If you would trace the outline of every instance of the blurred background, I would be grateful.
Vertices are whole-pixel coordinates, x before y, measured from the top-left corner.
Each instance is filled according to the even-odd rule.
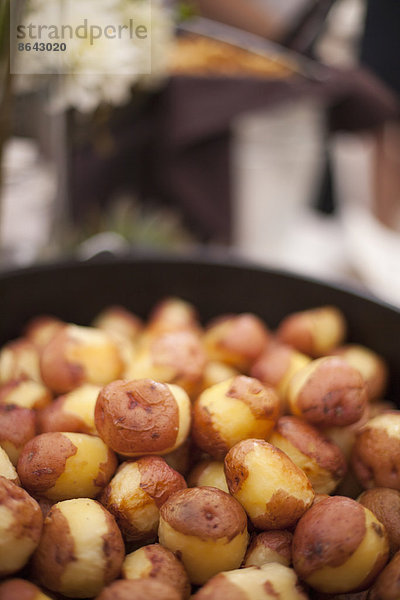
[[[400,305],[400,137],[398,100],[400,89],[400,3],[396,0],[203,0],[179,2],[152,0],[147,26],[151,34],[151,73],[142,76],[139,56],[128,47],[121,48],[115,63],[99,49],[98,62],[110,60],[102,73],[92,74],[84,49],[76,53],[73,63],[63,73],[49,61],[41,74],[18,73],[10,58],[14,32],[10,24],[10,1],[0,0],[0,232],[1,268],[5,269],[68,257],[86,260],[101,252],[158,251],[185,255],[196,250],[235,257],[357,287],[393,304]],[[149,0],[103,0],[95,2],[68,0],[69,10],[86,11],[99,21],[103,14],[126,19],[133,7],[149,4]],[[51,2],[11,0],[21,22],[43,18]]]

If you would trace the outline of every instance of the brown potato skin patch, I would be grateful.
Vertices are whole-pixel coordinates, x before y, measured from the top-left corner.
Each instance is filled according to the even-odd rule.
[[[0,506],[3,506],[11,510],[15,517],[15,521],[11,526],[11,531],[15,531],[19,535],[26,537],[30,537],[34,543],[38,543],[41,535],[43,521],[43,517],[38,503],[22,488],[4,477],[0,476]]]
[[[286,439],[301,452],[312,459],[323,468],[332,473],[336,479],[340,479],[345,475],[347,468],[346,459],[338,446],[323,436],[318,430],[308,423],[301,419],[294,416],[283,416],[278,421],[274,430]]]
[[[38,427],[40,433],[51,432],[66,432],[91,433],[91,429],[80,417],[69,412],[64,412],[64,405],[67,399],[66,394],[57,398],[47,407],[38,413]]]
[[[125,547],[121,532],[113,516],[100,504],[99,504],[104,512],[108,530],[107,534],[103,535],[103,553],[105,558],[104,579],[105,584],[107,584],[115,579],[119,575],[121,567],[125,554]]]
[[[156,456],[141,457],[136,461],[141,475],[140,486],[155,502],[159,509],[171,494],[187,487],[185,479],[176,471],[170,467],[168,465],[163,458]]]
[[[356,550],[364,537],[366,532],[365,515],[364,508],[354,500],[341,496],[334,496],[313,505],[303,516],[298,523],[293,538],[293,561],[294,567],[300,578],[305,578],[324,566],[338,567],[347,561]]]
[[[0,406],[0,443],[3,441],[10,441],[15,447],[19,448],[23,446],[36,435],[36,414],[33,410],[13,405]]]
[[[104,488],[109,483],[117,468],[118,464],[118,460],[114,452],[108,447],[108,457],[106,462],[100,464],[98,473],[94,481],[95,485],[100,488]]]
[[[151,344],[151,353],[155,365],[164,365],[172,367],[176,370],[176,375],[174,379],[174,383],[185,386],[186,382],[193,384],[199,383],[201,379],[206,363],[206,356],[203,347],[197,334],[191,331],[176,331],[166,333],[155,338]]]
[[[194,443],[205,452],[207,452],[214,458],[218,460],[223,460],[229,449],[228,445],[223,439],[218,431],[214,426],[210,413],[206,407],[201,404],[201,396],[199,396],[194,403],[192,407],[192,435]]]
[[[309,315],[302,313],[294,313],[284,318],[280,324],[276,332],[277,337],[281,342],[293,347],[305,354],[311,356],[315,356],[314,347],[314,337],[312,333],[312,321]]]
[[[236,600],[248,600],[248,596],[239,588],[231,582],[221,573],[211,578],[193,597],[193,600],[219,600],[223,599]]]
[[[101,593],[97,596],[96,600],[149,600],[153,599],[162,600],[182,600],[181,596],[178,591],[168,584],[152,579],[139,579],[137,580],[119,580],[115,581],[103,589]]]
[[[42,535],[38,546],[32,558],[32,568],[40,583],[46,587],[53,590],[59,589],[62,576],[65,570],[67,564],[75,559],[74,550],[74,541],[70,532],[68,521],[55,504],[50,510],[44,522]]]
[[[293,537],[292,533],[286,530],[276,530],[274,531],[265,531],[256,535],[252,540],[247,550],[244,561],[245,564],[249,556],[255,549],[262,547],[267,548],[279,554],[290,564],[292,560],[292,553],[291,549]]]
[[[67,459],[76,454],[77,448],[68,438],[61,433],[57,432],[51,432],[38,435],[28,442],[25,446],[19,458],[17,466],[17,471],[23,486],[34,494],[41,495],[54,486],[57,480],[64,471]]]
[[[265,384],[271,385],[275,387],[278,386],[289,368],[291,356],[293,352],[293,350],[289,345],[273,343],[267,349],[258,359],[253,365],[250,371],[251,376],[258,379]]]
[[[388,488],[373,488],[362,493],[358,500],[361,504],[370,510],[384,526],[388,535],[391,556],[400,550],[400,491]]]
[[[384,429],[373,428],[369,428],[367,424],[357,436],[351,458],[351,464],[357,478],[364,488],[385,487],[400,490],[400,440],[389,436]],[[388,411],[393,413],[400,420],[399,411]]]
[[[400,597],[400,579],[399,575],[400,571],[400,552],[397,552],[392,559],[379,575],[373,584],[368,595],[368,600],[398,600]]]
[[[243,482],[247,479],[249,472],[245,464],[245,459],[247,452],[253,450],[253,440],[245,440],[230,449],[224,460],[224,467],[228,488],[231,494],[237,493],[241,488]],[[237,467],[239,463],[240,468]]]
[[[40,369],[43,381],[50,389],[57,393],[62,394],[72,390],[85,382],[85,372],[83,366],[77,363],[70,363],[67,358],[67,350],[71,342],[69,330],[69,326],[65,325],[55,334],[42,351],[40,358]]]
[[[339,357],[329,357],[322,360],[316,370],[312,373],[299,392],[296,403],[305,419],[309,422],[316,425],[334,425],[343,426],[352,424],[361,418],[367,403],[367,394],[364,382],[359,372]]]
[[[161,517],[175,530],[189,536],[194,536],[204,539],[215,539],[226,538],[230,541],[247,528],[247,519],[246,514],[240,503],[227,493],[215,488],[205,486],[201,488],[188,488],[175,493],[164,503],[160,510]]]
[[[107,445],[117,452],[128,455],[137,452],[144,453],[162,451],[173,446],[177,438],[179,423],[179,416],[177,404],[167,385],[155,382],[149,379],[130,381],[117,380],[107,385],[100,391],[95,410],[95,424],[100,435]]]
[[[37,596],[41,591],[37,586],[30,582],[26,580],[18,578],[14,578],[6,581],[0,584],[0,600],[35,600]]]
[[[266,513],[257,517],[251,517],[251,520],[255,527],[263,530],[270,529],[282,529],[294,525],[304,513],[307,508],[304,502],[286,493],[284,489],[280,489],[274,493],[270,501],[266,505]]]
[[[275,390],[267,388],[258,380],[252,377],[248,377],[243,375],[240,375],[235,377],[226,395],[240,400],[246,404],[256,418],[278,418],[280,402]]]
[[[174,588],[178,590],[184,599],[189,598],[191,591],[191,586],[187,574],[183,565],[180,560],[176,557],[174,553],[159,544],[152,544],[144,548],[146,556],[152,566],[151,570],[148,577],[171,584]]]

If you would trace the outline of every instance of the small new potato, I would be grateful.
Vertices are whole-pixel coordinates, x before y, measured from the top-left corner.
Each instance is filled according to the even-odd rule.
[[[363,487],[367,489],[375,487],[386,487],[400,490],[400,411],[387,411],[369,420],[359,433],[354,445],[351,460],[351,464],[355,474]]]
[[[166,464],[164,459],[158,456],[147,456],[134,461],[122,463],[115,475],[100,497],[100,501],[114,516],[127,542],[138,541],[144,542],[149,541],[154,541],[156,537],[159,523],[159,509],[171,494],[186,487],[186,483],[183,477]]]
[[[0,476],[0,578],[17,572],[25,566],[38,544],[41,536],[43,521],[42,513],[38,504],[26,491],[9,480]]]
[[[187,480],[189,487],[215,487],[229,493],[224,470],[224,461],[204,460],[196,464],[196,465],[189,474]]]
[[[222,316],[210,323],[205,332],[203,339],[204,345],[209,359],[223,362],[241,371],[246,372],[265,349],[270,339],[270,334],[268,329],[264,322],[254,314],[248,313],[241,314]]]
[[[157,335],[169,332],[183,331],[184,330],[188,331],[199,332],[200,328],[197,311],[192,304],[180,298],[172,297],[166,297],[155,305],[150,314],[148,321],[145,335]]]
[[[225,458],[225,473],[230,493],[241,503],[256,528],[264,530],[277,529],[283,529],[293,526],[312,504],[314,499],[315,493],[308,478],[302,470],[283,452],[269,443],[258,439],[249,439],[238,443],[229,451]]]
[[[193,600],[219,600],[223,599],[240,600],[307,600],[308,597],[301,587],[297,576],[294,570],[278,563],[272,563],[259,567],[251,567],[223,572],[215,576],[207,583],[193,596]]]
[[[278,530],[276,531],[267,531],[257,534],[252,540],[247,550],[244,561],[244,567],[248,567],[255,566],[260,567],[268,563],[278,563],[288,567],[292,564],[292,550],[291,550],[293,534],[286,530]]]
[[[388,535],[390,554],[393,555],[400,550],[400,491],[388,488],[380,488],[378,487],[364,491],[357,500],[364,506],[369,509],[384,526]]]
[[[202,387],[202,391],[226,380],[234,377],[239,375],[239,371],[236,369],[220,361],[213,361],[209,360],[206,364],[203,373]]]
[[[258,379],[264,384],[274,387],[281,397],[285,404],[285,413],[287,408],[286,403],[287,390],[290,381],[294,374],[311,362],[311,358],[300,352],[288,345],[275,342],[268,345],[265,351],[253,365],[250,371],[250,375]]]
[[[0,584],[0,600],[52,600],[49,596],[41,591],[41,589],[32,583],[26,580],[18,578],[14,578],[5,581]]]
[[[20,485],[20,481],[17,472],[8,455],[4,449],[0,447],[0,476],[5,478],[9,480],[16,485]]]
[[[397,552],[392,559],[378,576],[370,590],[368,597],[368,600],[398,600],[400,597],[400,579],[399,575],[400,571],[400,552]]]
[[[11,405],[4,406],[0,405],[0,445],[7,453],[14,466],[16,466],[19,456],[25,444],[36,435],[36,414],[33,410]]]
[[[37,347],[40,352],[50,341],[54,336],[57,333],[67,324],[55,316],[49,315],[39,315],[39,316],[32,318],[26,325],[24,329],[24,336]]]
[[[102,330],[91,327],[84,327],[72,324],[67,324],[59,331],[42,350],[40,358],[40,368],[42,379],[49,388],[57,394],[64,394],[85,383],[89,383],[102,386],[120,377],[124,366],[120,352],[117,345],[111,336]]]
[[[95,596],[107,585],[119,575],[123,561],[125,552],[122,537],[113,517],[100,503],[88,498],[77,498],[56,503],[46,516],[40,541],[32,559],[32,568],[39,583],[52,591],[74,598],[86,598]]]
[[[309,479],[316,493],[329,494],[335,490],[347,471],[346,459],[338,446],[326,438],[313,426],[301,419],[291,416],[283,416],[278,421],[275,428],[267,440],[287,454],[297,466],[303,470]]]
[[[206,356],[199,335],[191,331],[183,330],[170,332],[151,337],[148,342],[141,347],[131,364],[124,372],[124,379],[142,379],[147,378],[166,383],[172,383],[180,386],[191,396],[196,395],[200,389],[206,361]]]
[[[192,433],[193,439],[197,446],[217,460],[222,460],[230,448],[240,441],[249,438],[258,438],[263,439],[270,434],[280,414],[280,400],[273,388],[267,388],[258,380],[242,375],[237,376],[215,385],[202,392],[193,405],[193,414]]]
[[[109,447],[120,454],[127,457],[136,457],[148,454],[157,454],[162,455],[170,453],[184,443],[189,434],[191,419],[191,406],[189,397],[183,389],[175,385],[161,383],[148,379],[130,381],[118,380],[109,384],[102,389],[98,397],[95,410],[95,425],[100,436]]]
[[[159,541],[162,545],[178,555],[181,559],[191,582],[197,585],[201,585],[220,571],[238,568],[242,562],[248,543],[247,520],[245,512],[239,503],[233,497],[219,489],[208,487],[188,488],[175,493],[163,504],[160,510]]]
[[[96,328],[101,329],[118,338],[126,338],[132,343],[136,343],[143,329],[143,324],[140,318],[124,307],[119,305],[114,305],[107,307],[98,314],[94,320],[92,325]]]
[[[32,380],[38,382],[42,382],[39,362],[40,356],[38,348],[29,340],[25,338],[18,338],[3,345],[0,350],[0,383],[3,384],[13,380],[22,379]]]
[[[309,509],[299,521],[294,533],[292,549],[294,567],[300,578],[313,588],[324,593],[343,593],[366,590],[387,562],[389,551],[387,535],[384,527],[369,510],[354,500],[340,496],[334,496],[320,502]]]
[[[94,413],[98,395],[102,388],[92,384],[85,384],[80,386],[72,391],[57,398],[46,408],[38,412],[38,428],[40,433],[51,432],[70,432],[98,434],[94,422]]]
[[[181,561],[176,557],[174,553],[159,544],[153,544],[142,547],[126,556],[122,568],[122,578],[133,580],[140,579],[149,579],[171,584],[170,585],[178,592],[182,600],[187,600],[191,592],[191,586],[186,572]]]
[[[383,398],[387,386],[388,378],[388,368],[383,358],[365,346],[354,344],[348,344],[335,350],[335,354],[342,357],[352,366],[358,369],[362,376],[365,382],[369,399],[372,401]]]
[[[113,451],[107,447],[99,437],[78,433],[62,432],[50,432],[37,435],[26,444],[18,460],[17,470],[23,486],[33,495],[42,496],[50,500],[56,501],[82,497],[94,498],[109,482],[117,467],[117,459]]]
[[[101,593],[97,596],[96,600],[182,600],[179,592],[166,582],[162,582],[150,579],[141,579],[137,580],[119,580],[115,581],[103,589]]]
[[[344,315],[337,307],[331,306],[324,306],[290,314],[282,320],[276,332],[277,337],[281,342],[289,345],[306,355],[316,358],[329,354],[337,347],[343,343],[346,333],[346,323]]]
[[[323,427],[330,426],[345,426],[356,422],[361,418],[366,407],[368,398],[364,381],[358,370],[351,366],[343,359],[339,357],[325,357],[313,361],[296,373],[290,381],[288,389],[288,399],[291,413],[304,419],[314,425]]]
[[[24,378],[20,378],[18,379],[11,380],[0,386],[0,406],[18,406],[29,409],[40,410],[46,407],[51,403],[53,396],[49,389],[42,383]]]

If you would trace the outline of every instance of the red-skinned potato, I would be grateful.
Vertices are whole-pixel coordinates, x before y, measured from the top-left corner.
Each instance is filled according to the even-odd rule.
[[[46,408],[38,412],[37,420],[39,432],[42,433],[54,431],[59,432],[72,432],[96,434],[97,432],[94,422],[94,413],[98,395],[102,387],[91,384],[85,384],[72,391],[57,398]]]
[[[400,490],[400,411],[388,411],[369,420],[359,433],[352,451],[351,463],[354,473],[363,487],[367,489],[375,487],[387,487]]]
[[[41,410],[50,404],[53,397],[49,389],[42,383],[24,378],[20,378],[9,381],[0,386],[0,406],[6,406],[13,405],[36,410]]]
[[[267,531],[257,534],[252,540],[247,550],[245,557],[243,566],[248,567],[255,566],[260,567],[268,563],[278,563],[288,567],[292,564],[292,550],[291,550],[293,534],[286,530],[278,530],[276,531]]]
[[[311,505],[315,494],[309,481],[303,470],[296,466],[290,458],[283,452],[269,443],[258,439],[249,439],[238,443],[229,451],[225,458],[225,473],[230,493],[242,504],[255,527],[262,530],[277,529],[283,529],[293,526]]]
[[[36,414],[33,410],[13,405],[0,406],[0,446],[5,450],[14,466],[16,466],[20,454],[25,444],[36,435]]]
[[[209,359],[223,362],[242,371],[247,371],[264,350],[270,339],[270,335],[267,327],[263,321],[256,316],[250,313],[245,313],[234,315],[228,315],[220,317],[209,324],[205,332],[203,339],[204,345]]]
[[[389,551],[387,535],[384,527],[370,511],[354,500],[340,496],[334,496],[320,502],[307,511],[298,523],[294,533],[292,549],[294,567],[300,578],[313,588],[323,593],[345,593],[367,589],[387,562]]]
[[[196,464],[195,466],[189,474],[187,480],[189,487],[215,487],[229,493],[229,492],[226,480],[223,461],[203,460]]]
[[[133,313],[122,306],[118,305],[113,305],[105,308],[97,315],[92,324],[96,328],[101,329],[118,338],[127,338],[131,343],[136,343],[143,329],[143,323],[141,319]]]
[[[370,510],[384,526],[388,535],[391,556],[400,550],[400,491],[388,488],[375,488],[365,491],[359,496],[358,501],[364,506]]]
[[[62,432],[48,432],[36,436],[26,444],[18,460],[17,470],[23,486],[31,493],[36,496],[43,496],[51,500],[56,501],[82,497],[89,497],[94,498],[109,482],[117,467],[117,460],[113,451],[107,447],[99,437],[78,433]]]
[[[223,570],[238,568],[242,561],[248,544],[247,520],[245,512],[239,503],[231,496],[221,490],[210,487],[190,488],[174,493],[163,505],[160,510],[159,541],[166,548],[179,555],[192,583],[202,585],[215,574]]]
[[[25,337],[31,342],[41,351],[58,331],[59,331],[67,324],[55,316],[49,315],[40,315],[35,317],[28,322],[25,327],[24,332]]]
[[[40,358],[40,369],[43,381],[53,391],[58,394],[66,393],[85,383],[89,383],[97,385],[105,385],[121,376],[123,368],[123,361],[117,345],[109,334],[99,329],[68,324],[63,327],[50,341],[43,349]]]
[[[43,593],[41,589],[29,581],[19,578],[14,578],[5,581],[0,584],[0,600],[52,600],[49,596]]]
[[[297,466],[303,470],[309,479],[316,493],[322,493],[329,494],[335,490],[347,471],[346,459],[338,446],[326,438],[313,426],[298,417],[288,416],[283,416],[278,421],[272,433],[268,438],[269,442],[287,454]]]
[[[59,502],[53,506],[44,520],[43,532],[38,546],[32,558],[32,568],[39,583],[49,589],[69,597],[86,598],[95,596],[108,584],[119,575],[124,557],[124,546],[121,534],[112,515],[99,503],[89,498],[79,498]]]
[[[118,380],[109,384],[102,389],[97,400],[95,411],[95,423],[98,433],[108,446],[123,456],[136,457],[148,454],[168,454],[180,446],[188,437],[191,419],[191,410],[190,399],[184,390],[176,385],[159,383],[149,379],[129,381]]]
[[[301,352],[312,357],[317,358],[328,354],[338,346],[343,343],[346,333],[346,323],[343,313],[337,308],[333,306],[324,306],[290,314],[282,320],[276,332],[277,338],[282,342],[292,346]]]
[[[162,582],[149,579],[141,579],[139,580],[121,580],[115,581],[103,589],[101,593],[97,596],[96,600],[172,600],[181,600],[179,592],[166,582]]]
[[[155,305],[150,314],[147,324],[145,335],[150,336],[171,332],[186,330],[196,332],[200,331],[197,311],[192,304],[180,298],[172,297],[166,297]]]
[[[308,597],[301,586],[294,570],[278,563],[271,563],[258,567],[251,567],[223,572],[215,576],[207,583],[193,596],[193,600],[218,600],[228,598],[232,600],[307,600]]]
[[[156,539],[159,522],[159,511],[162,505],[170,495],[179,490],[186,488],[186,483],[183,477],[166,464],[164,459],[158,456],[147,456],[134,461],[129,461],[121,464],[116,474],[100,496],[100,500],[105,507],[115,518],[127,542],[150,542]]]
[[[400,597],[400,579],[399,575],[400,571],[400,552],[397,552],[392,559],[378,576],[371,589],[368,596],[368,600],[398,600]]]
[[[187,600],[191,592],[191,586],[186,572],[181,561],[169,550],[158,544],[152,544],[143,547],[127,555],[122,566],[122,577],[129,580],[144,579],[156,580],[161,582],[168,583],[178,592],[182,600]]]
[[[240,441],[249,438],[264,438],[269,435],[280,414],[280,400],[273,388],[267,388],[257,380],[243,375],[239,375],[234,378],[220,383],[202,392],[193,405],[193,412],[192,435],[197,446],[217,460],[222,460],[230,448]]]
[[[288,389],[288,399],[291,413],[304,419],[314,425],[322,427],[331,426],[346,426],[356,422],[362,417],[367,403],[367,395],[364,382],[358,370],[351,366],[344,360],[338,357],[325,357],[313,361],[296,373],[290,381]]]
[[[0,351],[0,383],[4,384],[12,380],[21,379],[31,379],[38,382],[42,382],[39,361],[39,350],[32,342],[25,338],[18,338],[3,345]]]
[[[124,372],[124,379],[142,379],[147,378],[166,383],[172,383],[180,386],[191,396],[197,394],[201,387],[203,374],[206,362],[206,356],[199,335],[194,332],[186,330],[180,330],[152,336],[147,343],[142,345],[131,364]]]
[[[42,513],[38,504],[27,492],[4,477],[0,477],[0,578],[16,573],[25,566],[38,544],[41,534],[43,522]]]
[[[264,384],[275,388],[284,402],[285,413],[287,410],[287,405],[286,400],[288,384],[295,373],[310,363],[311,358],[299,352],[291,346],[275,342],[268,345],[267,348],[253,365],[250,371],[250,375],[258,379]]]
[[[0,447],[0,477],[3,477],[9,480],[16,485],[20,485],[20,481],[16,470],[9,457],[3,448]]]
[[[369,399],[372,401],[383,398],[387,386],[388,378],[388,368],[383,358],[365,346],[354,344],[349,344],[336,349],[335,354],[342,357],[352,366],[359,370],[365,382]]]

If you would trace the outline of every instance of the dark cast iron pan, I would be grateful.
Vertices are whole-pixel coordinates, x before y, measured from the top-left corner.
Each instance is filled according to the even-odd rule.
[[[27,320],[36,315],[49,313],[82,325],[88,324],[101,309],[110,304],[121,304],[145,318],[156,302],[167,295],[179,296],[195,304],[203,322],[220,314],[232,312],[254,312],[264,319],[271,328],[275,327],[284,316],[291,312],[325,304],[334,304],[345,313],[349,326],[348,340],[366,345],[385,357],[390,367],[390,386],[387,397],[400,404],[400,310],[387,304],[344,288],[284,272],[276,271],[237,261],[194,256],[188,258],[148,255],[104,257],[91,262],[66,261],[0,273],[0,344],[18,336]]]

